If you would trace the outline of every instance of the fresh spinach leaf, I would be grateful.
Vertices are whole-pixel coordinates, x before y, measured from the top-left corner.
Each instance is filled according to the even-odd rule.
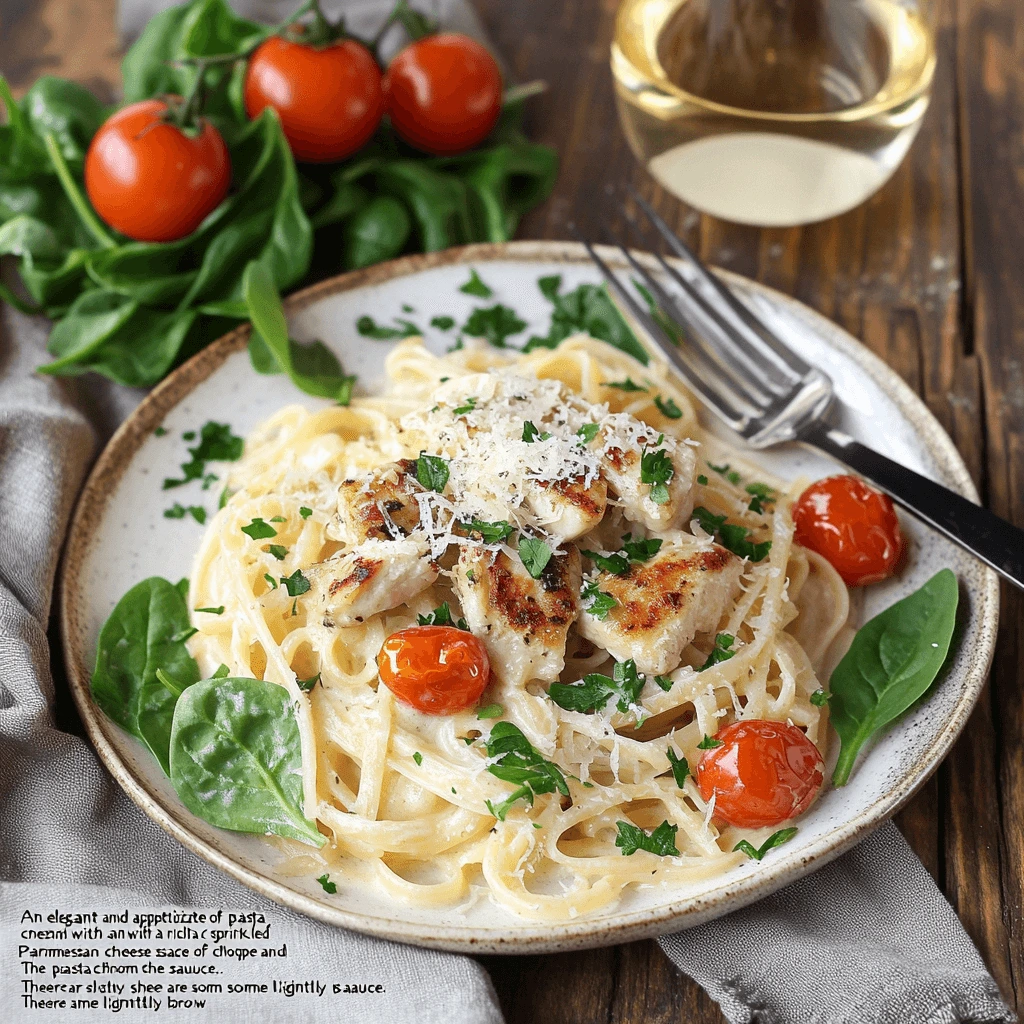
[[[859,752],[868,739],[903,713],[926,692],[938,674],[948,654],[954,631],[959,596],[957,578],[950,569],[943,569],[916,591],[894,604],[861,627],[846,654],[833,672],[829,684],[832,723],[841,740],[840,754],[833,776],[833,785],[840,786],[847,782]]]

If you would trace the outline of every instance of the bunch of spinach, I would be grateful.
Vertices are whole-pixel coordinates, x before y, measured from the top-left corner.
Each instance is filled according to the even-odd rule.
[[[101,630],[91,688],[95,702],[113,721],[145,743],[170,778],[180,798],[193,813],[215,826],[237,831],[276,834],[319,846],[326,840],[303,814],[301,742],[297,721],[287,691],[274,683],[248,678],[230,678],[224,665],[213,678],[200,681],[198,665],[188,652],[185,641],[193,634],[186,602],[188,580],[175,585],[157,576],[138,583],[122,598]]]
[[[243,291],[244,269],[255,260],[279,292],[342,270],[361,267],[411,251],[431,251],[466,242],[508,240],[523,214],[551,193],[558,161],[551,149],[528,142],[519,127],[522,101],[508,104],[492,135],[477,149],[455,157],[431,158],[404,146],[384,123],[364,150],[339,164],[297,167],[272,109],[250,123],[243,106],[244,54],[273,30],[234,15],[224,0],[191,0],[156,15],[122,61],[125,102],[168,93],[187,95],[198,73],[204,76],[207,116],[223,134],[232,158],[232,186],[228,197],[191,236],[169,243],[139,243],[121,237],[101,224],[84,195],[83,164],[90,139],[110,112],[82,87],[56,78],[41,78],[18,103],[0,77],[0,100],[8,122],[0,126],[0,255],[16,255],[29,302],[3,288],[0,295],[27,312],[43,312],[56,321],[47,347],[54,358],[43,372],[64,375],[95,371],[123,384],[148,387],[207,343],[248,318]],[[197,67],[197,58],[219,58],[212,66]]]

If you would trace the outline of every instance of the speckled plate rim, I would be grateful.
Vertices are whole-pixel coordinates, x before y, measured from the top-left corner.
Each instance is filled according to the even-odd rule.
[[[192,831],[183,808],[165,807],[117,751],[107,733],[116,729],[91,701],[78,596],[84,561],[107,500],[137,450],[173,407],[247,343],[248,327],[242,326],[216,341],[160,382],[116,432],[94,465],[78,501],[65,549],[60,590],[61,631],[70,688],[89,737],[107,768],[133,801],[162,828],[203,859],[254,890],[287,907],[324,922],[390,940],[459,952],[520,954],[563,951],[626,942],[691,927],[754,902],[841,855],[898,811],[937,768],[962,730],[984,685],[993,657],[998,621],[999,590],[997,573],[979,565],[980,584],[970,594],[978,619],[978,632],[956,706],[941,731],[909,771],[869,808],[819,837],[810,847],[788,855],[781,847],[771,865],[750,876],[726,882],[708,892],[652,909],[633,910],[555,924],[532,924],[516,929],[408,921],[336,909],[295,891],[274,878],[240,864]],[[885,363],[832,322],[784,294],[725,271],[722,275],[788,309],[826,342],[856,362],[893,401],[957,491],[977,502],[977,491],[951,439],[915,393]],[[479,244],[408,257],[329,279],[286,299],[286,311],[293,314],[325,297],[443,266],[500,261],[590,264],[584,248],[575,242],[523,242]],[[622,258],[610,249],[604,254],[614,266]]]

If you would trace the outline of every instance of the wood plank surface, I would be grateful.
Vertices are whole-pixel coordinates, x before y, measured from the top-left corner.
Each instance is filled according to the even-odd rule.
[[[623,227],[603,186],[632,181],[707,259],[789,293],[839,323],[892,365],[920,395],[955,440],[987,504],[1024,526],[1024,5],[1017,0],[940,0],[939,68],[932,105],[908,158],[887,186],[865,205],[840,218],[802,229],[756,230],[701,217],[658,188],[631,156],[617,123],[607,57],[618,0],[473,0],[516,80],[546,79],[551,89],[529,106],[529,132],[560,150],[562,168],[554,196],[522,224],[520,237],[565,238],[569,221],[596,239],[606,224]],[[1024,1009],[1024,600],[1004,587],[1002,623],[991,683],[950,757],[898,819],[904,834],[947,895],[1011,1004]],[[485,958],[509,1024],[589,1024],[593,1022],[719,1024],[722,1014],[697,986],[677,973],[652,941],[599,950],[545,957]],[[109,100],[118,88],[113,0],[0,0],[0,69],[20,92],[44,72],[75,78]]]

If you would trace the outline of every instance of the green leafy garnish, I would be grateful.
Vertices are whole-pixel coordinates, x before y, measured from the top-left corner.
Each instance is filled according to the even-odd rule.
[[[361,336],[371,338],[375,340],[396,340],[408,337],[422,335],[421,331],[414,323],[400,318],[396,318],[397,327],[389,327],[377,324],[371,316],[362,316],[357,320],[356,329]]]
[[[230,668],[225,664],[221,662],[210,678],[224,678],[230,675]]]
[[[477,710],[477,718],[480,720],[499,718],[504,714],[504,707],[499,703],[493,703]]]
[[[736,638],[729,633],[718,633],[715,638],[714,647],[703,664],[697,671],[703,671],[717,664],[731,659],[736,653],[732,648]]]
[[[690,773],[688,762],[686,758],[677,756],[673,747],[668,747],[666,752],[671,768],[674,779],[679,789],[683,789],[686,780]]]
[[[664,399],[658,394],[654,399],[654,403],[660,412],[669,419],[677,419],[681,418],[683,414],[681,410],[671,397]]]
[[[627,556],[620,554],[603,555],[594,551],[581,549],[580,553],[593,561],[601,570],[620,576],[628,574],[630,565],[629,560]]]
[[[645,483],[650,485],[650,498],[655,504],[664,505],[669,501],[670,495],[667,485],[674,475],[674,466],[667,452],[663,448],[645,449],[641,459],[641,482]]]
[[[500,348],[507,347],[506,340],[510,337],[523,331],[527,325],[512,309],[501,304],[497,304],[491,307],[474,309],[461,330],[468,337],[486,339],[492,346]]]
[[[271,589],[277,589],[278,584],[274,577],[268,573],[264,573],[264,580],[267,582]]]
[[[229,425],[209,421],[201,427],[199,444],[189,449],[190,461],[181,465],[182,475],[180,479],[165,478],[161,487],[165,490],[184,485],[193,480],[202,480],[206,472],[206,464],[210,461],[235,461],[241,457],[244,447],[244,440],[232,433]]]
[[[820,707],[828,705],[832,694],[820,688],[810,694],[809,699],[812,705]]]
[[[421,453],[416,462],[416,476],[419,483],[426,489],[442,493],[449,479],[449,466],[447,461],[441,457],[428,455]]]
[[[597,580],[589,580],[584,584],[581,594],[581,599],[584,603],[584,610],[601,621],[605,621],[610,611],[619,605],[617,601],[613,596],[600,590]]]
[[[693,509],[692,518],[696,520],[704,531],[716,537],[723,546],[739,556],[756,562],[764,559],[768,554],[772,545],[771,540],[755,543],[750,540],[750,531],[738,524],[726,523],[727,515],[716,516],[701,505]]]
[[[658,675],[654,677],[654,681],[663,691],[668,692],[671,690],[674,684],[672,679],[670,677],[662,675]]]
[[[272,544],[267,546],[266,550],[277,560],[284,560],[288,553],[288,549],[281,545]]]
[[[638,384],[632,380],[628,375],[623,381],[605,382],[601,386],[617,389],[626,392],[648,392],[648,388]]]
[[[540,436],[540,432],[532,421],[526,420],[524,423],[522,435],[522,440],[527,443],[531,443]]]
[[[164,517],[170,519],[183,519],[187,512],[195,521],[201,525],[205,523],[207,516],[205,508],[201,506],[194,505],[186,507],[176,502],[172,507],[164,511]]]
[[[217,615],[222,615],[225,610],[225,605],[220,606],[195,608],[195,612]]]
[[[326,893],[331,894],[335,894],[337,891],[337,885],[329,879],[329,875],[326,873],[316,879]]]
[[[415,762],[418,766],[421,766],[423,762],[423,755],[418,751],[413,753],[412,757]]]
[[[617,709],[623,714],[635,708],[645,682],[638,673],[634,659],[622,663],[615,663],[612,677],[597,673],[588,674],[581,680],[572,684],[553,683],[549,686],[548,695],[554,703],[566,710],[589,713],[603,709],[612,697],[617,697]]]
[[[442,331],[448,331],[454,326],[456,321],[452,317],[443,315],[442,316],[434,316],[430,322],[433,327]]]
[[[459,416],[465,414],[474,410],[477,403],[477,399],[474,395],[466,398],[464,404],[453,409],[453,415]]]
[[[288,577],[282,577],[280,580],[281,585],[285,588],[289,596],[295,597],[300,596],[306,593],[310,590],[310,584],[299,569],[296,569],[294,573]]]
[[[313,510],[310,508],[305,506],[301,506],[299,510],[299,514],[303,519],[307,519],[313,514]]]
[[[708,485],[708,477],[700,473],[696,478],[698,484],[704,486]]]
[[[242,532],[247,534],[251,538],[256,540],[272,538],[277,536],[277,530],[260,517],[256,517],[246,526],[241,527]]]
[[[447,600],[427,615],[418,615],[418,624],[422,626],[451,626],[468,632],[468,626],[465,620],[461,618],[454,620]]]
[[[542,540],[534,538],[521,538],[519,544],[518,551],[520,559],[529,574],[536,580],[540,577],[552,556],[552,551],[548,544]]]
[[[596,423],[584,423],[577,432],[577,435],[583,439],[584,443],[588,444],[592,442],[600,430],[600,425]]]
[[[660,551],[663,541],[659,538],[652,538],[633,540],[632,535],[627,533],[622,538],[622,548],[631,562],[646,562]]]
[[[737,485],[740,483],[741,477],[738,472],[730,470],[729,464],[725,464],[720,467],[708,462],[708,466],[714,471],[728,480],[732,484]]]
[[[508,721],[501,721],[494,726],[485,743],[488,759],[496,759],[487,769],[494,777],[516,784],[518,788],[505,800],[496,805],[486,800],[487,811],[500,820],[504,821],[510,807],[519,800],[524,799],[532,806],[535,796],[556,791],[566,797],[570,796],[567,782],[558,766],[544,759],[532,746],[518,727]]]
[[[487,284],[483,282],[474,268],[471,268],[471,275],[469,280],[458,289],[462,293],[483,298],[488,298],[493,295],[493,291]]]
[[[641,850],[660,856],[679,856],[679,851],[674,843],[678,829],[677,825],[670,825],[666,819],[650,833],[631,823],[621,820],[615,823],[618,831],[615,845],[622,850],[623,856],[630,856]]]
[[[483,542],[489,544],[501,543],[509,539],[515,532],[515,528],[507,521],[488,522],[474,519],[460,524],[471,534],[478,534]]]
[[[734,852],[739,851],[746,853],[749,857],[758,861],[762,860],[766,853],[770,850],[781,845],[794,837],[799,830],[795,827],[791,827],[777,831],[764,842],[760,848],[756,848],[746,840],[739,841],[734,847]]]
[[[698,745],[698,749],[705,750],[715,749],[716,748],[724,745],[722,741],[709,736],[706,734]]]
[[[313,688],[321,679],[321,673],[319,672],[313,676],[306,679],[297,679],[296,682],[298,688],[304,692],[310,692]]]

